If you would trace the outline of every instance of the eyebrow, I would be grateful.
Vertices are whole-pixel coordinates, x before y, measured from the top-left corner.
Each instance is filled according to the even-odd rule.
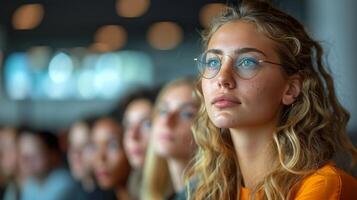
[[[194,103],[196,102],[190,101],[188,102],[183,103],[177,108],[179,109],[191,108],[190,107],[196,108],[197,104]],[[168,108],[169,107],[167,103],[166,102],[162,102],[160,106],[160,103],[158,107],[162,107],[161,106]]]
[[[262,51],[258,49],[254,48],[250,48],[246,47],[247,48],[240,48],[233,51],[235,55],[239,54],[243,54],[245,53],[254,52],[259,53],[266,57],[266,54]],[[206,51],[209,52],[223,55],[223,51],[219,49],[210,49]]]
[[[183,104],[180,106],[180,109],[191,108],[196,108],[196,104],[193,102],[187,102]]]

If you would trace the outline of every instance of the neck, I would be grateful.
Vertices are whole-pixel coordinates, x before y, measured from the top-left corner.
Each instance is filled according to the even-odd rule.
[[[255,188],[259,182],[263,180],[273,166],[274,160],[272,145],[273,143],[273,134],[275,130],[275,125],[267,124],[269,125],[263,125],[259,127],[255,127],[231,129],[230,130],[231,137],[235,148],[237,159],[239,163],[239,169],[242,175],[244,187],[251,189]]]
[[[82,187],[85,191],[90,192],[94,190],[95,188],[95,184],[93,178],[91,176],[87,176],[83,178],[81,182]]]
[[[174,188],[175,192],[177,192],[181,190],[184,186],[183,178],[183,174],[186,167],[188,166],[190,159],[169,159],[168,161],[168,165],[170,174]]]
[[[118,186],[115,190],[115,192],[117,199],[124,200],[128,200],[130,199],[129,196],[128,192],[125,187],[126,186]]]

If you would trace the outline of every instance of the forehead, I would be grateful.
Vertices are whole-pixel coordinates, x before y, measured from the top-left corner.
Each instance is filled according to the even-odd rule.
[[[169,88],[165,92],[160,100],[160,102],[165,103],[171,105],[175,105],[184,103],[191,102],[193,101],[193,97],[192,95],[193,89],[190,85],[186,84],[179,84],[181,85],[176,85]]]
[[[144,99],[138,99],[133,101],[132,101],[128,106],[125,112],[124,117],[126,118],[131,115],[140,114],[142,115],[144,113],[150,113],[150,112],[152,105],[148,100]]]
[[[274,42],[270,39],[263,33],[258,31],[256,25],[251,22],[243,21],[236,21],[232,22],[229,22],[223,25],[213,34],[208,43],[207,49],[218,49],[223,51],[223,53],[228,53],[236,50],[242,48],[254,48],[258,49],[263,52],[269,57],[275,57],[276,53],[274,49]]]
[[[42,150],[43,146],[42,142],[41,141],[37,136],[25,134],[25,135],[20,136],[19,141],[19,145],[21,153],[22,152],[37,152]]]
[[[103,142],[107,141],[113,138],[120,138],[121,131],[119,125],[115,122],[111,120],[105,119],[106,120],[102,120],[96,123],[93,129],[93,135],[92,137],[94,141]]]
[[[86,143],[88,139],[89,135],[89,130],[87,130],[87,128],[82,126],[78,126],[78,127],[73,128],[69,134],[69,141],[70,145],[80,145]]]

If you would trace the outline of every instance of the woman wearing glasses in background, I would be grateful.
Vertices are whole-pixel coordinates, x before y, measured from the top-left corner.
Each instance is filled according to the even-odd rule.
[[[336,167],[332,161],[333,156],[341,151],[349,155],[355,162],[357,154],[346,133],[346,126],[349,116],[346,110],[341,106],[336,97],[332,78],[328,73],[322,62],[323,51],[320,45],[309,36],[299,22],[290,16],[274,8],[268,3],[250,0],[242,2],[238,8],[229,8],[213,21],[212,25],[203,35],[205,51],[197,60],[201,75],[197,92],[202,103],[193,130],[198,149],[193,169],[190,173],[195,179],[190,189],[189,199],[199,200],[206,199],[214,200],[223,199],[262,199],[277,200],[286,199],[311,200],[352,199],[357,197],[357,182],[355,178]]]

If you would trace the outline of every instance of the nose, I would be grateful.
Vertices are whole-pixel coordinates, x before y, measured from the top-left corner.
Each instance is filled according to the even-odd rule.
[[[136,126],[132,127],[129,133],[129,135],[131,139],[136,141],[140,139],[140,125],[134,125]]]
[[[95,157],[97,162],[102,164],[106,162],[107,158],[107,156],[104,149],[102,148],[98,149],[97,149],[95,153]]]
[[[217,75],[217,83],[219,88],[232,89],[233,89],[236,87],[236,83],[233,70],[233,59],[225,59],[225,63],[223,60],[221,68],[218,74]],[[226,57],[229,58],[231,57]]]
[[[172,111],[171,112],[170,111],[166,117],[165,121],[166,125],[170,128],[173,128],[175,126],[177,118],[176,120],[176,112]]]

